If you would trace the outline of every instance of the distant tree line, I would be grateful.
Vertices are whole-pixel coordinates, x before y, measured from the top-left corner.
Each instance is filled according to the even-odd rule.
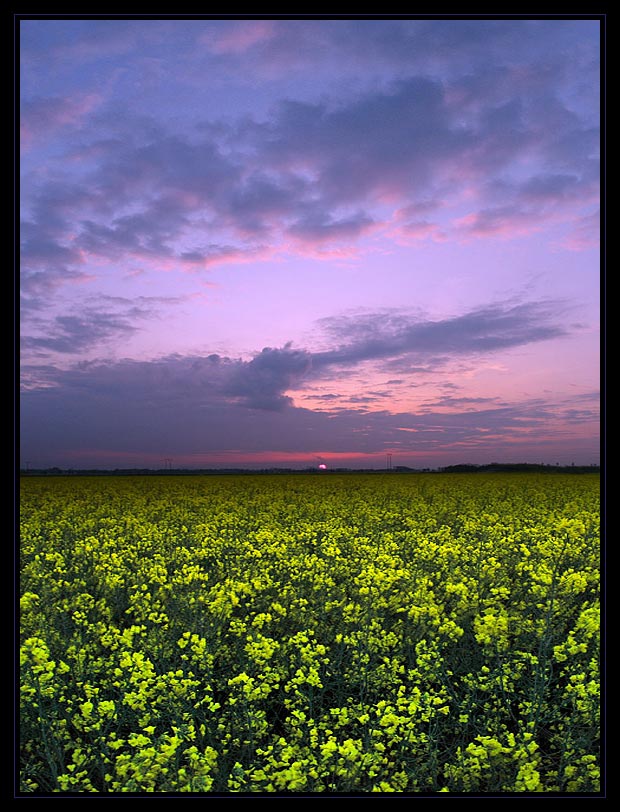
[[[492,463],[484,465],[463,464],[448,466],[439,470],[443,473],[470,473],[517,472],[588,473],[599,472],[601,467],[596,465],[582,466],[577,466],[573,464],[569,466],[523,463]]]
[[[568,473],[573,474],[600,473],[600,465],[558,465],[523,463],[491,463],[486,465],[458,464],[435,469],[427,468],[414,468],[406,466],[396,466],[391,469],[363,469],[333,468],[320,471],[313,467],[302,469],[280,468],[251,469],[237,468],[197,469],[178,468],[174,469],[128,468],[108,470],[102,469],[63,469],[56,467],[41,469],[20,469],[20,475],[37,476],[157,476],[182,475],[186,476],[231,474],[236,475],[279,474],[313,474],[323,476],[330,473],[432,473],[436,474],[455,473],[461,474],[466,473]]]

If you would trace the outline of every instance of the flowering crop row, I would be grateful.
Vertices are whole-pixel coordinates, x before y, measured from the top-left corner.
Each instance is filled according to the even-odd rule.
[[[599,792],[599,481],[596,475],[293,474],[195,477],[99,477],[25,478],[21,485],[21,671],[20,675],[21,793],[131,793],[534,792]]]

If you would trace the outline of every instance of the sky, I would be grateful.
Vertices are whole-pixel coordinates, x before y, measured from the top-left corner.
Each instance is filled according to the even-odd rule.
[[[459,463],[520,462],[587,465],[599,463],[600,306],[600,19],[543,19],[356,19],[56,18],[19,20],[20,396],[20,466],[31,468],[153,468],[386,467],[436,468]]]

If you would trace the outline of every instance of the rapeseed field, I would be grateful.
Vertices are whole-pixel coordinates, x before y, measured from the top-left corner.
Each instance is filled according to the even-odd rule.
[[[21,487],[20,588],[20,793],[598,793],[600,778],[599,728],[600,564],[598,475],[528,474],[456,475],[387,473],[22,478]]]

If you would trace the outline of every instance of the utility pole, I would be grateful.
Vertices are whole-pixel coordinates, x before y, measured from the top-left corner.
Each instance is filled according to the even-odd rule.
[[[392,453],[387,453],[387,470],[390,471],[392,470]]]

